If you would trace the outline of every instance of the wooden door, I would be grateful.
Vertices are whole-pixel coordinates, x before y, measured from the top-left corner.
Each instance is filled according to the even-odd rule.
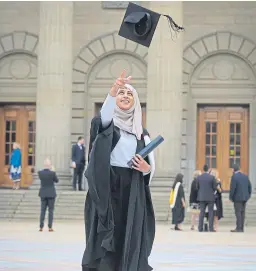
[[[22,168],[21,187],[29,187],[32,183],[32,169],[35,164],[35,106],[0,106],[0,127],[1,131],[0,136],[0,156],[4,158],[0,161],[0,186],[7,187],[12,187],[12,182],[9,178],[8,171],[12,149],[12,146],[15,141],[19,143],[21,147],[22,157]]]
[[[248,134],[249,128],[248,126],[249,112],[248,108],[238,107],[233,107],[201,107],[198,109],[197,142],[197,168],[202,169],[204,164],[207,164],[210,168],[217,169],[219,173],[219,176],[222,182],[223,190],[228,191],[230,186],[230,181],[232,174],[232,168],[234,164],[240,165],[241,169],[244,173],[248,174],[249,165],[248,154]]]

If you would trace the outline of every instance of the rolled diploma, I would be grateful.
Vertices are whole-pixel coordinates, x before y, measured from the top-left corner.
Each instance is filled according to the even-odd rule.
[[[138,153],[143,159],[159,145],[164,141],[164,138],[163,137],[159,135],[160,136],[158,136],[153,140],[144,148]],[[132,168],[133,164],[132,160],[131,160],[127,163],[130,168]]]

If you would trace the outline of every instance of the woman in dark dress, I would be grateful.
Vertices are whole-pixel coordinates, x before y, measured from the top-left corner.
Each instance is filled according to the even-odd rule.
[[[155,233],[155,220],[149,185],[154,172],[154,157],[152,152],[144,159],[136,154],[150,142],[149,135],[142,127],[142,115],[140,103],[137,92],[132,86],[127,84],[131,77],[125,78],[124,71],[112,87],[101,109],[99,126],[93,128],[97,135],[91,135],[91,149],[88,167],[85,174],[87,178],[89,187],[85,204],[85,218],[86,246],[82,262],[82,271],[148,271],[152,270],[148,263],[148,258],[152,249]],[[133,169],[129,168],[127,164],[133,158]]]
[[[217,231],[218,229],[219,223],[219,219],[220,221],[222,217],[223,219],[223,210],[222,197],[222,193],[221,180],[220,182],[218,171],[214,169],[213,168],[210,172],[211,175],[214,176],[217,182],[217,189],[215,192],[215,198],[214,215],[214,230]]]
[[[174,193],[174,201],[172,211],[172,224],[176,225],[175,226],[175,230],[181,231],[181,225],[184,220],[185,216],[185,195],[183,185],[182,186],[183,180],[183,176],[180,172],[176,177],[172,189],[173,187]]]
[[[189,200],[191,216],[191,230],[195,230],[196,222],[199,217],[200,209],[199,203],[197,199],[198,193],[197,177],[201,175],[201,171],[200,170],[196,170],[193,175],[193,180],[191,186],[190,196]]]

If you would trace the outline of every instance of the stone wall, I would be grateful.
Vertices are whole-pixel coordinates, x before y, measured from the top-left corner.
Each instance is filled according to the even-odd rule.
[[[218,1],[214,2],[204,1],[206,2],[196,1],[191,2],[184,2],[184,24],[186,28],[185,38],[184,43],[184,48],[190,43],[204,35],[218,31],[232,31],[230,32],[241,34],[256,41],[256,36],[253,34],[255,29],[256,23],[256,3],[248,1],[241,1],[237,2],[227,1],[222,2]]]
[[[114,34],[119,28],[126,9],[119,8],[115,9],[103,8],[102,4],[99,0],[98,2],[74,2],[73,33],[73,54],[74,64],[84,48],[93,41],[96,41],[93,52],[88,53],[92,55],[89,72],[97,64],[104,63],[103,58],[116,52],[122,59],[122,54],[129,53],[130,59],[139,55],[141,63],[146,65],[146,51],[140,47],[136,47],[131,43],[126,43],[130,46],[127,51],[123,39],[119,38]],[[255,29],[256,25],[256,4],[253,2],[227,2],[184,2],[183,6],[184,10],[184,25],[186,29],[183,40],[184,49],[194,41],[212,33],[224,31],[235,34],[239,37],[241,35],[256,43]],[[29,46],[30,42],[23,37],[29,38],[38,37],[39,33],[39,8],[40,2],[15,2],[0,2],[0,37],[16,31],[31,33],[32,35],[23,34],[21,35],[25,41],[24,46]],[[79,135],[88,134],[89,123],[85,121],[93,114],[93,106],[91,101],[88,106],[88,87],[87,83],[88,77],[84,74],[77,75],[73,73],[74,79],[72,99],[72,124],[71,141],[74,142]],[[182,156],[181,166],[184,172],[188,168],[192,168],[193,160],[188,161],[188,152],[187,145],[189,140],[194,137],[189,126],[188,120],[190,102],[189,98],[190,92],[189,84],[185,84],[183,89],[182,144],[181,156]],[[110,38],[103,43],[107,45],[112,40],[114,45],[103,53],[99,53],[101,42],[101,37]],[[101,102],[104,98],[103,93],[103,89],[108,88],[111,81],[109,77],[105,82],[105,87],[102,83],[100,87],[101,94],[92,101],[96,102]],[[10,54],[18,53],[14,45],[6,51]],[[214,42],[215,35],[212,35],[207,46],[211,47]],[[141,92],[145,92],[146,81],[141,86]],[[239,43],[239,39],[234,38],[233,42],[235,46]],[[147,6],[149,3],[141,1],[141,5]],[[7,43],[11,44],[13,35],[11,35],[11,39]],[[92,91],[97,92],[95,85]],[[119,62],[120,68],[123,64]],[[3,41],[1,38],[0,46]],[[90,59],[89,56],[85,59]]]
[[[251,110],[254,110],[254,100],[253,95],[246,94],[255,92],[255,74],[254,79],[251,73],[255,72],[256,55],[255,46],[256,37],[252,34],[255,28],[256,20],[255,21],[256,7],[255,3],[251,2],[186,2],[184,5],[184,25],[186,29],[184,42],[183,87],[184,108],[182,137],[182,168],[185,173],[187,184],[189,184],[193,170],[195,169],[196,155],[196,105],[198,101],[209,103],[222,103],[224,98],[226,102],[240,103],[241,99],[247,98],[244,102],[250,104]],[[233,57],[237,57],[250,68],[243,69],[247,74],[249,81],[244,81],[240,90],[240,95],[232,93],[232,89],[241,82],[228,78],[217,81],[215,76],[209,74],[210,70],[208,68],[208,81],[197,78],[194,72],[200,64],[205,63],[214,62],[212,55],[221,58],[221,54],[227,61],[220,61],[219,72],[226,74],[227,70],[227,66],[234,64]],[[194,81],[200,84],[196,92],[192,88],[191,82],[192,76]],[[249,135],[251,144],[254,144],[255,135],[252,133]],[[250,176],[254,179],[255,173],[250,163]],[[253,151],[250,151],[250,160],[254,159]],[[251,114],[251,126],[255,123]]]

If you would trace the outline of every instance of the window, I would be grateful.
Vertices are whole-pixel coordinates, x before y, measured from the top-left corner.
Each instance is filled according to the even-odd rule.
[[[35,149],[36,131],[36,122],[34,121],[28,121],[28,165],[30,166],[34,166],[35,164]]]
[[[217,122],[205,122],[206,129],[205,140],[205,163],[211,168],[216,168],[217,166]]]
[[[229,126],[230,131],[229,142],[229,167],[231,168],[236,164],[240,165],[241,151],[241,123],[230,123]]]
[[[7,120],[5,123],[5,129],[6,127],[5,134],[5,165],[9,165],[10,163],[10,159],[12,151],[12,146],[13,144],[16,140],[16,120]]]

